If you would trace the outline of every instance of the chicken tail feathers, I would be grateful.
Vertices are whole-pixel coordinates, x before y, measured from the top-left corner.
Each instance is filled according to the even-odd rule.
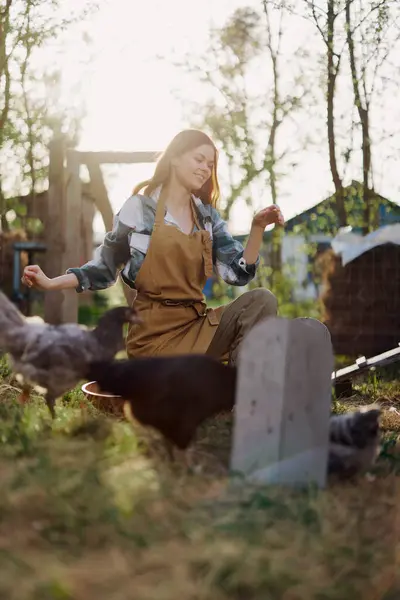
[[[136,421],[133,415],[132,408],[130,402],[126,401],[124,401],[123,405],[123,409],[124,415],[127,421],[131,423],[131,424],[135,424],[137,422]]]
[[[23,316],[18,309],[7,297],[4,293],[0,291],[0,329],[7,329],[13,327],[23,326],[25,322]]]

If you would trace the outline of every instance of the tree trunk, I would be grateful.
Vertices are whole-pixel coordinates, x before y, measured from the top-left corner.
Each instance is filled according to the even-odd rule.
[[[9,231],[9,226],[8,222],[6,218],[6,200],[5,198],[2,190],[1,179],[0,180],[0,219],[1,231],[4,233],[8,231]]]
[[[339,67],[339,59],[335,65],[334,42],[334,29],[336,16],[334,10],[334,0],[328,0],[327,23],[327,119],[328,140],[330,168],[335,189],[335,201],[339,227],[345,227],[347,224],[347,217],[344,199],[344,193],[343,184],[338,171],[336,155],[336,148],[334,114],[334,104],[336,79]]]
[[[278,129],[282,121],[279,118],[279,111],[282,107],[279,82],[279,64],[280,42],[282,34],[282,19],[280,23],[277,43],[274,47],[272,40],[272,32],[270,16],[267,0],[264,0],[263,5],[267,23],[267,30],[268,40],[267,45],[272,65],[273,81],[273,101],[272,122],[264,162],[264,167],[267,171],[269,175],[269,181],[271,193],[271,197],[273,204],[278,204],[277,178],[276,169],[276,140]],[[272,236],[270,252],[271,280],[272,289],[282,270],[282,229],[276,225],[272,232]]]
[[[27,42],[26,49],[26,54],[23,62],[21,66],[21,77],[22,95],[25,112],[25,123],[27,127],[27,140],[28,146],[26,152],[26,159],[30,169],[31,189],[31,193],[27,205],[27,210],[26,215],[24,218],[24,227],[26,230],[26,223],[28,218],[32,217],[32,211],[35,204],[36,186],[36,178],[34,154],[34,148],[35,142],[33,132],[34,123],[31,113],[31,109],[28,94],[26,88],[26,80],[28,64],[31,56],[32,46]],[[29,32],[30,24],[30,15],[28,15],[27,31]]]
[[[371,163],[371,148],[369,128],[369,105],[367,99],[361,97],[360,87],[356,62],[352,27],[351,20],[351,0],[346,0],[345,10],[346,20],[347,40],[353,89],[354,103],[357,109],[359,115],[362,131],[363,176],[363,189],[364,211],[363,233],[367,234],[370,230],[372,220],[371,209],[370,177]]]
[[[11,77],[9,68],[6,44],[6,38],[9,26],[9,13],[11,5],[11,0],[7,0],[4,10],[0,12],[0,83],[3,78],[4,84],[4,88],[0,91],[3,97],[3,107],[0,113],[0,150],[5,142],[4,136],[5,126],[7,122],[10,108],[11,94]],[[6,218],[6,201],[3,192],[0,179],[0,216],[1,228],[3,232],[8,231],[9,227]]]
[[[112,231],[114,215],[102,173],[100,163],[94,159],[86,160],[86,165],[88,169],[90,180],[90,186],[91,192],[95,200],[96,207],[101,214],[106,231]],[[119,277],[120,283],[123,292],[128,305],[132,305],[136,297],[137,293],[124,283],[121,277]]]

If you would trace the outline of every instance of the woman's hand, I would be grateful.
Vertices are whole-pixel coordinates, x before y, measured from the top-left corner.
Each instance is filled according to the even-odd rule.
[[[258,212],[253,218],[250,234],[247,243],[243,256],[248,265],[254,264],[258,258],[263,239],[263,234],[266,227],[272,224],[283,226],[284,224],[284,219],[279,207],[275,205],[272,205]]]
[[[252,228],[259,228],[263,230],[269,225],[273,224],[283,226],[284,224],[284,218],[280,210],[280,208],[276,205],[272,205],[268,207],[263,209],[256,214],[253,218],[252,224]]]
[[[23,284],[30,288],[35,288],[39,290],[46,291],[50,290],[54,291],[72,289],[76,289],[79,283],[77,276],[73,273],[69,273],[53,278],[48,278],[38,265],[30,265],[25,268],[21,280]]]
[[[52,283],[52,279],[48,278],[42,270],[38,265],[28,265],[24,270],[21,282],[28,287],[46,291],[51,289]]]

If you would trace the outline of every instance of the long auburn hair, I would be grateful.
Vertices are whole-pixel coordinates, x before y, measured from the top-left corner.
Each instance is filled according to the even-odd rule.
[[[144,181],[135,186],[133,191],[133,195],[137,194],[144,189],[144,195],[150,195],[157,188],[161,185],[165,185],[169,181],[171,169],[171,160],[184,154],[202,145],[209,145],[213,147],[214,151],[214,164],[212,170],[211,176],[195,194],[205,204],[209,204],[216,208],[220,193],[217,172],[218,151],[210,138],[204,133],[198,130],[192,129],[182,131],[175,136],[166,149],[159,158],[152,178]]]

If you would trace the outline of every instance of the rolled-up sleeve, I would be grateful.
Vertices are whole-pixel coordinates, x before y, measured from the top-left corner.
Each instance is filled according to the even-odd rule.
[[[117,214],[114,219],[113,230],[107,233],[101,246],[96,250],[94,258],[79,268],[70,268],[66,272],[75,274],[78,280],[77,292],[82,292],[88,290],[92,291],[106,289],[115,283],[119,272],[130,259],[129,234],[131,230],[129,227],[121,223]]]
[[[219,276],[228,284],[238,286],[243,286],[249,283],[255,277],[256,271],[260,261],[260,257],[258,257],[256,263],[248,265],[243,257],[244,249],[241,243],[233,238],[229,232],[226,223],[215,209],[212,209],[211,214],[213,237],[213,260],[215,268]]]

